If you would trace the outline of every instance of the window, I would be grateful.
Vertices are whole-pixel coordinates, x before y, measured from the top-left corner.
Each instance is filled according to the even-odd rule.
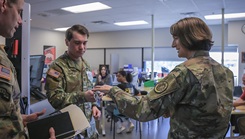
[[[227,67],[233,72],[234,76],[235,84],[239,83],[238,82],[238,78],[237,78],[239,73],[238,72],[239,67],[238,63],[239,59],[239,53],[237,52],[224,52],[224,65]],[[164,67],[170,71],[174,69],[174,67],[185,61],[185,59],[181,59],[178,61],[170,61],[166,60],[162,61],[160,60],[154,61],[154,72],[162,73],[162,67]],[[210,56],[215,60],[220,63],[221,63],[221,52],[210,52]],[[151,62],[150,60],[146,60],[144,63],[144,69],[149,72],[151,72]]]

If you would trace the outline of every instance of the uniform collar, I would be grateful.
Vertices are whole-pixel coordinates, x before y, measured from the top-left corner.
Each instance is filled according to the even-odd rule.
[[[5,45],[0,44],[0,50],[6,55],[8,55],[5,50],[5,48],[4,50]]]
[[[82,67],[81,63],[83,62],[81,62],[82,60],[80,57],[79,60],[75,60],[70,57],[67,52],[67,50],[64,54],[64,58],[65,56],[68,60],[67,59],[68,67],[72,68],[76,68],[77,70],[81,71]]]
[[[195,51],[195,53],[188,59],[201,56],[209,56],[209,51],[199,50],[200,51]]]

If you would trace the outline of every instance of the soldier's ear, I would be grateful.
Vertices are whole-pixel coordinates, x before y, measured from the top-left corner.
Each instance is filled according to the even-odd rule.
[[[7,2],[6,0],[0,0],[0,10],[2,14],[5,10],[7,5],[6,6]]]
[[[66,46],[69,46],[68,43],[69,45],[69,42],[66,38],[65,40]]]

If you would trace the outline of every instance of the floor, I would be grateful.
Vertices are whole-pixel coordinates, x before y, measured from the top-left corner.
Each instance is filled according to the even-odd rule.
[[[135,125],[135,127],[132,133],[128,133],[124,132],[121,134],[119,134],[115,133],[115,139],[163,139],[167,139],[167,136],[169,128],[169,119],[159,118],[159,119],[148,122],[142,122],[142,131],[141,138],[140,137],[139,125],[138,124],[136,129],[136,121],[134,120],[132,120]],[[105,129],[106,127],[106,135],[104,136],[100,135],[100,139],[113,139],[113,131],[110,131],[110,122],[106,122]]]
[[[115,133],[115,139],[167,139],[168,132],[169,128],[169,118],[159,118],[159,119],[148,122],[143,122],[142,125],[142,133],[140,137],[139,127],[138,125],[136,130],[136,121],[134,120],[132,120],[135,125],[135,127],[132,133],[128,134],[129,133],[124,132],[121,134],[119,134]],[[106,135],[104,136],[100,135],[99,139],[113,139],[113,131],[110,131],[110,122],[107,122],[106,120],[106,126],[105,124],[106,131]],[[228,131],[226,137],[230,137],[230,131]],[[234,135],[237,136],[239,135]]]

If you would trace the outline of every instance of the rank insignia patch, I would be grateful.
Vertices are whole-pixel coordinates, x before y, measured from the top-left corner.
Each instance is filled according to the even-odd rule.
[[[5,67],[0,65],[0,77],[5,79],[10,80],[11,76],[11,72],[10,68]]]
[[[165,91],[167,89],[168,85],[169,84],[165,81],[160,81],[155,87],[154,89],[157,94],[158,92],[158,94]]]
[[[53,77],[58,78],[60,76],[60,72],[57,71],[53,69],[51,69],[48,71],[48,75],[52,76]]]

